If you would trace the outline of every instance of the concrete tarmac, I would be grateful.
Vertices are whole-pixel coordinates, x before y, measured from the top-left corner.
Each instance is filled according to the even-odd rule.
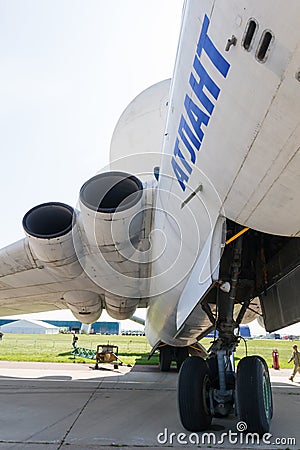
[[[300,375],[294,384],[288,380],[291,370],[270,371],[273,389],[274,407],[274,416],[269,435],[257,442],[250,437],[246,443],[246,435],[239,432],[237,428],[237,419],[232,416],[226,419],[214,418],[208,434],[186,432],[181,425],[177,416],[176,395],[177,372],[160,373],[157,368],[149,366],[137,366],[133,368],[121,367],[116,371],[109,365],[103,366],[106,370],[91,370],[92,365],[7,362],[0,361],[0,450],[14,449],[19,450],[46,450],[111,449],[115,447],[135,448],[139,450],[155,448],[225,448],[236,449],[249,448],[272,449],[300,449],[299,409],[300,389]]]

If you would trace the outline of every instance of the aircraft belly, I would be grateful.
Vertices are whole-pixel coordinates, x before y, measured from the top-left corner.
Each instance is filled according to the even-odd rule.
[[[300,198],[300,122],[299,118],[300,106],[300,84],[295,75],[300,55],[299,49],[294,54],[287,68],[283,79],[275,94],[246,157],[243,161],[225,202],[224,206],[229,218],[257,230],[273,234],[291,236],[299,236],[300,224],[300,211],[298,207]]]
[[[293,53],[288,53],[279,30],[274,26],[277,32],[272,50],[266,63],[262,64],[257,61],[254,55],[245,51],[240,45],[229,52],[230,69],[221,91],[215,110],[205,134],[205,139],[197,163],[198,167],[207,175],[222,199],[226,217],[251,228],[273,234],[292,236],[299,235],[300,211],[298,207],[300,192],[300,171],[299,158],[300,136],[300,83],[296,77],[300,53],[297,40],[291,47],[295,47]],[[193,179],[200,176],[194,171],[189,182],[194,185],[198,182]],[[270,23],[271,29],[273,25],[271,19]]]
[[[177,321],[177,306],[178,298],[175,292],[170,292],[169,294],[161,296],[150,303],[147,312],[145,331],[147,338],[152,346],[154,346],[160,341],[173,346],[184,346],[193,344],[201,334],[205,332],[205,330],[209,331],[211,324],[205,312],[199,307],[197,307],[187,320],[183,328],[178,332],[176,321]]]
[[[274,13],[268,9],[268,15],[264,14],[262,2],[254,2],[244,10],[236,1],[233,9],[219,1],[218,8],[212,8],[207,33],[213,44],[222,54],[224,66],[230,64],[222,73],[216,67],[213,57],[203,51],[198,60],[219,91],[218,97],[208,96],[213,109],[209,113],[194,86],[190,85],[190,77],[198,78],[197,65],[193,65],[196,49],[188,44],[197,41],[202,23],[202,30],[206,19],[191,1],[188,5],[189,27],[183,34],[188,37],[181,44],[171,90],[171,97],[161,169],[161,173],[170,175],[162,180],[160,187],[178,196],[182,202],[203,182],[203,174],[210,180],[221,200],[227,217],[244,225],[264,232],[289,236],[299,235],[300,211],[296,206],[299,200],[300,186],[298,149],[300,145],[300,84],[298,80],[300,53],[300,39],[296,32],[288,33],[283,23],[282,13],[291,16],[291,10],[283,11],[279,2],[274,3]],[[263,63],[258,61],[255,55],[263,29],[271,29],[274,36],[267,60]],[[260,25],[251,51],[247,51],[241,46],[248,20],[254,16]],[[201,111],[201,128],[195,131],[190,120],[192,116],[185,102],[187,98]],[[193,151],[182,134],[182,119],[186,123],[195,142],[201,134],[201,146]],[[225,52],[226,41],[234,34],[238,43]],[[298,17],[300,4],[292,3],[294,17]],[[174,157],[177,164],[174,178]],[[182,153],[179,159],[178,147]],[[264,23],[267,15],[269,23]]]
[[[271,8],[258,0],[246,5],[234,0],[228,2],[217,1],[205,3],[202,9],[196,2],[187,2],[170,95],[170,100],[159,180],[155,226],[164,236],[153,241],[154,256],[152,265],[151,296],[147,328],[150,341],[160,338],[167,343],[177,342],[189,319],[197,310],[199,327],[209,326],[206,316],[199,306],[204,293],[199,285],[198,264],[201,254],[218,219],[223,216],[254,229],[273,234],[291,236],[300,234],[300,211],[298,207],[300,192],[300,85],[299,81],[300,39],[297,21],[300,11],[300,3],[292,2],[289,8],[282,8],[281,2],[275,1]],[[258,29],[250,49],[243,48],[243,40],[250,18],[256,18]],[[257,54],[264,31],[271,30],[272,40],[265,61],[259,61]],[[213,282],[212,271],[205,287],[207,292]],[[236,40],[235,45],[227,47],[228,40],[233,36]],[[190,339],[195,338],[191,331]]]

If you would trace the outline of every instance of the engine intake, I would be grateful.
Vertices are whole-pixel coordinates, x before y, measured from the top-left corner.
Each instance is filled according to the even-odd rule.
[[[115,246],[116,249],[120,250],[120,248],[129,247],[125,259],[129,258],[131,253],[135,251],[132,241],[138,238],[142,228],[143,214],[139,214],[143,207],[143,186],[140,180],[133,175],[122,172],[113,171],[99,174],[87,181],[82,187],[80,191],[80,202],[81,218],[87,237],[90,246],[95,247]]]
[[[72,207],[63,203],[51,202],[38,205],[33,208],[26,213],[23,219],[23,227],[26,233],[37,238],[44,239],[49,239],[63,236],[72,230],[73,224],[73,217],[74,211]]]
[[[130,317],[134,312],[138,304],[140,295],[140,266],[138,258],[139,254],[137,247],[143,236],[144,230],[143,226],[145,197],[142,183],[136,176],[123,172],[114,171],[99,174],[87,181],[80,190],[80,205],[79,225],[83,230],[82,234],[85,238],[88,250],[83,262],[85,271],[91,279],[105,291],[104,303],[109,314],[115,318],[122,319]]]
[[[80,200],[87,208],[97,212],[106,213],[114,213],[116,210],[123,211],[132,207],[142,198],[143,188],[141,181],[133,175],[123,172],[116,172],[108,172],[96,175],[85,183],[80,190]]]
[[[73,208],[63,203],[52,202],[35,206],[24,215],[23,222],[23,227],[27,236],[32,253],[41,261],[45,263],[65,264],[77,260],[76,252],[74,247],[74,243],[78,242],[78,231],[75,225],[75,216]]]

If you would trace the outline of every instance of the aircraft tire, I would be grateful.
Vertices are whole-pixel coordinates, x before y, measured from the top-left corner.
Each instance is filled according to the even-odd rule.
[[[170,369],[172,361],[172,349],[168,346],[164,346],[160,348],[159,355],[159,367],[160,371],[165,372],[171,371],[170,370]]]
[[[255,432],[261,435],[269,431],[273,410],[272,396],[270,380],[268,369],[266,364],[260,356],[249,356],[242,359],[239,363],[237,369],[236,393],[237,395],[237,408],[239,421],[245,422],[247,426],[245,432]]]
[[[185,360],[189,357],[189,351],[187,347],[178,347],[176,350],[176,361],[177,371],[180,371],[180,369]]]
[[[194,431],[196,432],[206,430],[210,425],[212,420],[212,416],[210,411],[209,392],[211,385],[209,375],[209,370],[205,360],[200,357],[193,356],[186,359],[182,365],[180,370],[178,382],[178,406],[180,418],[183,426],[189,431]]]
[[[260,359],[264,366],[265,367],[268,379],[268,384],[270,404],[270,419],[272,419],[273,415],[273,399],[271,385],[270,377],[269,373],[269,369],[267,364],[264,358],[258,355],[255,356]]]

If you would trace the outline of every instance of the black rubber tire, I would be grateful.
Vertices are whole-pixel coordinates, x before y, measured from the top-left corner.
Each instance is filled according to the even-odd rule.
[[[240,360],[237,369],[236,390],[236,394],[238,417],[240,421],[244,421],[247,425],[247,432],[255,432],[261,435],[269,431],[273,411],[270,381],[268,369],[261,357],[253,356],[249,356]]]
[[[160,371],[165,372],[171,371],[170,370],[170,369],[172,361],[172,351],[171,347],[167,346],[164,346],[160,348],[159,357],[159,367]]]
[[[207,365],[208,365],[211,383],[212,383],[212,387],[216,389],[219,389],[219,378],[218,367],[218,363],[216,355],[212,355],[214,356],[211,356],[207,359],[206,360]]]
[[[177,370],[179,371],[183,363],[189,356],[189,351],[187,347],[177,347],[176,350],[176,362]]]
[[[205,360],[199,357],[192,356],[185,360],[180,370],[178,381],[178,407],[180,417],[183,427],[189,431],[194,431],[196,432],[206,430],[210,426],[212,419],[209,402],[209,393],[210,385],[209,370]]]
[[[270,405],[270,419],[272,419],[273,415],[273,399],[271,385],[270,377],[269,373],[269,369],[267,364],[264,358],[258,355],[256,355],[257,359],[258,357],[264,365],[268,378],[269,393]]]

